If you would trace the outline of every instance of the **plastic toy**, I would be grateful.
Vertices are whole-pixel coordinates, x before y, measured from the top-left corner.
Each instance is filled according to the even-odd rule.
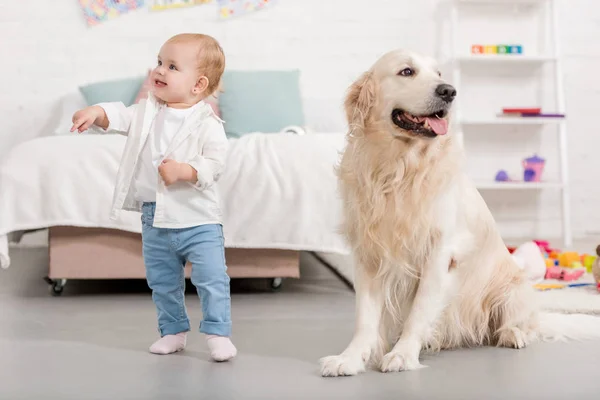
[[[600,245],[597,246],[596,251],[597,256],[586,254],[581,254],[573,251],[561,252],[561,250],[552,248],[548,242],[543,240],[532,240],[533,244],[537,246],[541,252],[546,269],[544,279],[553,279],[565,281],[573,281],[578,279],[587,272],[593,274],[596,283],[573,283],[565,285],[557,284],[558,286],[552,284],[544,286],[545,284],[533,285],[540,290],[545,290],[566,287],[576,287],[594,285],[600,290]],[[509,252],[513,253],[517,249],[507,246]]]
[[[535,155],[524,160],[523,160],[522,164],[524,169],[524,181],[529,182],[540,182],[545,163],[545,160],[541,158],[534,154]]]
[[[522,165],[524,169],[523,176],[523,181],[528,182],[540,182],[544,168],[545,164],[545,159],[541,158],[534,154],[533,156],[522,160]],[[514,182],[514,180],[509,177],[508,173],[504,170],[499,170],[496,174],[494,178],[495,182]]]
[[[597,258],[598,257],[591,255],[585,254],[583,255],[582,256],[582,262],[588,273],[592,273],[592,268]]]
[[[497,54],[497,46],[495,45],[485,45],[484,48],[484,53],[489,54]]]
[[[543,252],[548,253],[549,253],[553,250],[550,247],[550,246],[548,241],[540,240],[533,240],[533,242],[537,244]]]
[[[472,45],[471,49],[471,53],[474,54],[482,54],[484,51],[484,46],[480,45]]]
[[[591,283],[583,283],[563,284],[543,283],[539,283],[534,285],[534,288],[540,290],[560,289],[567,287],[574,287],[591,286],[595,286],[595,284]]]
[[[573,281],[579,279],[586,271],[582,269],[579,269],[572,271],[567,270],[557,266],[552,266],[554,267],[547,268],[545,279],[554,279],[568,281]]]
[[[523,53],[523,49],[522,45],[487,45],[475,44],[471,46],[471,54],[495,54],[510,55],[521,54]]]
[[[583,266],[581,262],[579,261],[573,261],[570,266],[571,268],[578,269],[583,268]]]
[[[580,257],[578,253],[576,252],[564,252],[559,255],[558,258],[561,267],[570,267],[572,268],[574,263],[576,262],[580,263]]]
[[[501,170],[499,171],[498,171],[495,177],[495,181],[500,182],[506,182],[511,181],[506,171],[502,170]]]
[[[563,284],[547,284],[539,283],[534,285],[534,288],[543,291],[551,289],[561,289],[567,286]]]
[[[510,48],[510,53],[513,54],[522,54],[523,50],[521,45],[511,45]]]
[[[559,266],[559,264],[558,260],[551,258],[546,258],[545,261],[548,268],[550,267]]]
[[[498,45],[497,48],[497,53],[500,54],[509,54],[511,51],[511,46],[505,45]]]

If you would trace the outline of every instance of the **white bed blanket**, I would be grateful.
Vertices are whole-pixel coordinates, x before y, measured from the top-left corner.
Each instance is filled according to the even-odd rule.
[[[290,134],[265,134],[255,133],[231,140],[226,170],[217,183],[223,206],[225,242],[227,247],[288,249],[348,254],[348,249],[342,237],[337,233],[341,210],[334,169],[345,142],[343,134],[313,134],[301,136]],[[56,226],[100,227],[141,233],[140,214],[131,212],[122,212],[119,220],[113,221],[109,219],[114,183],[125,138],[119,135],[82,134],[76,135],[43,137],[23,143],[13,149],[0,165],[0,261],[3,268],[9,267],[7,233]]]

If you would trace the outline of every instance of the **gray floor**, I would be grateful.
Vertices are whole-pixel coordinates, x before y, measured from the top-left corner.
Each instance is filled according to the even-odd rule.
[[[280,293],[269,293],[253,282],[234,282],[233,305],[234,341],[239,349],[239,357],[230,363],[217,364],[209,361],[204,340],[200,334],[190,334],[186,351],[173,356],[154,356],[147,352],[148,345],[156,339],[155,316],[149,293],[143,282],[69,282],[62,297],[51,298],[43,281],[46,256],[43,249],[12,249],[12,268],[0,272],[0,399],[375,399],[597,399],[600,395],[600,342],[538,344],[520,351],[504,349],[486,348],[446,352],[424,358],[423,362],[430,367],[418,371],[388,374],[371,371],[356,377],[342,378],[320,378],[317,361],[320,357],[340,352],[350,339],[353,326],[353,295],[343,283],[308,254],[302,256],[302,280],[286,281]],[[196,298],[191,291],[187,298],[189,312],[194,324],[198,324],[200,309]]]

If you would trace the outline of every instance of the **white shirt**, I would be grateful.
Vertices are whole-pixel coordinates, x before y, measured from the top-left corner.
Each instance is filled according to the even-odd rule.
[[[163,107],[157,114],[150,128],[149,136],[145,142],[139,157],[134,182],[134,197],[137,201],[144,202],[156,202],[156,197],[157,185],[160,178],[158,171],[159,166],[165,157],[165,153],[168,147],[183,124],[186,118],[198,107],[199,103],[191,107],[184,109],[177,109],[169,107]]]
[[[197,182],[178,182],[167,187],[162,180],[158,178],[157,166],[153,165],[149,176],[157,176],[155,193],[156,207],[153,225],[158,228],[169,228],[176,229],[208,224],[219,224],[222,220],[219,196],[216,184],[224,168],[227,155],[228,143],[223,126],[223,121],[218,118],[210,106],[202,101],[192,108],[171,140],[163,132],[154,136],[154,140],[149,140],[151,128],[156,120],[156,130],[171,131],[171,110],[167,110],[163,124],[157,119],[167,106],[149,93],[148,98],[127,108],[122,102],[97,104],[105,109],[110,125],[105,130],[128,135],[117,175],[110,219],[118,220],[120,210],[141,211],[142,202],[135,199],[137,165],[145,159],[141,152],[147,141],[151,142],[150,152],[152,160],[152,148],[162,149],[163,143],[169,143],[165,151],[157,151],[155,162],[166,158],[189,164],[197,171]],[[144,181],[142,177],[139,181],[141,189]],[[146,162],[145,172],[151,170]],[[168,128],[159,128],[161,124]],[[141,171],[139,176],[146,176]]]

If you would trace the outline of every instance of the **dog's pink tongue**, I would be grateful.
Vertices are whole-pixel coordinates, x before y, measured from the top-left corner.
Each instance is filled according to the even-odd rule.
[[[434,132],[439,135],[443,135],[447,134],[448,130],[448,125],[447,120],[443,119],[433,118],[426,118],[428,122],[429,125]]]

